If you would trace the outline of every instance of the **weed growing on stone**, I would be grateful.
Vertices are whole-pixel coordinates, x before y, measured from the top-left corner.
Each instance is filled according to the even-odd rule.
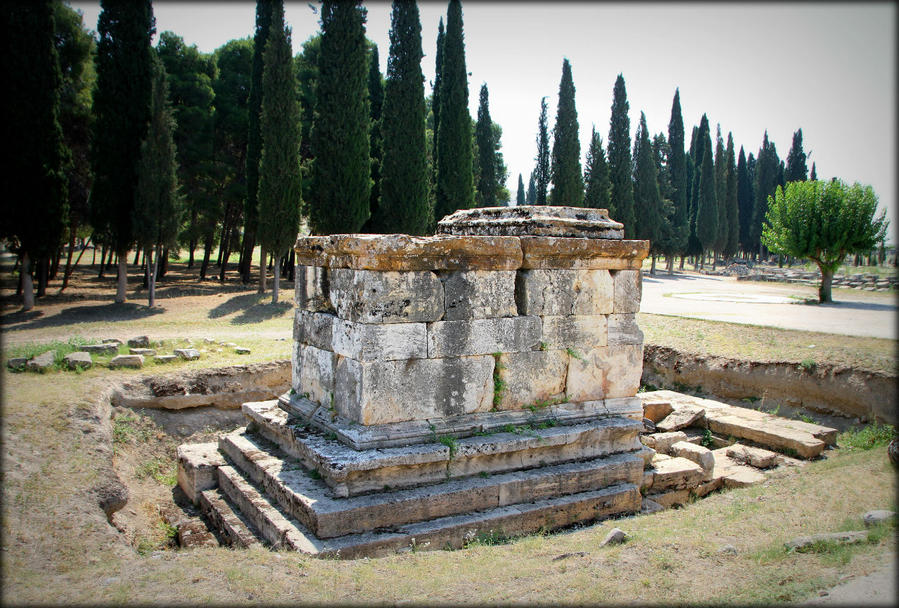
[[[714,444],[714,440],[711,431],[708,429],[704,429],[702,437],[700,441],[700,445],[707,448],[712,449]]]
[[[800,363],[800,365],[804,371],[808,373],[812,373],[815,371],[817,364],[815,360],[810,358],[804,358]]]
[[[578,360],[582,361],[584,360],[583,355],[582,355],[577,351],[569,347],[570,348],[566,348],[566,353],[571,357]]]
[[[840,434],[837,441],[838,446],[850,450],[869,450],[876,447],[886,446],[895,435],[896,431],[892,425],[885,424],[881,425],[875,422],[860,429],[852,429]]]
[[[497,409],[502,399],[503,394],[506,390],[507,386],[502,377],[502,371],[506,368],[501,362],[501,353],[498,352],[493,354],[495,361],[493,376],[494,383],[493,404],[493,408]]]

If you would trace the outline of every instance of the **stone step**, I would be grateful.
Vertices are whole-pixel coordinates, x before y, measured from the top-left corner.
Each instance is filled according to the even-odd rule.
[[[480,534],[513,536],[531,533],[541,529],[550,530],[577,523],[585,523],[624,513],[634,513],[640,510],[641,498],[637,486],[627,483],[614,485],[599,490],[440,518],[380,531],[372,531],[327,539],[318,539],[299,522],[284,515],[277,506],[231,466],[223,466],[218,469],[221,490],[237,505],[267,543],[275,548],[294,550],[318,557],[358,558],[388,555],[409,548],[428,550],[462,547]]]
[[[224,494],[217,489],[210,489],[199,492],[197,498],[201,511],[211,527],[217,530],[226,545],[241,548],[249,548],[260,544],[256,533],[242,517],[238,511],[234,509]]]
[[[355,450],[317,430],[308,428],[292,419],[274,401],[244,403],[242,408],[249,421],[249,430],[272,442],[286,454],[319,473],[338,498],[384,490],[385,485],[394,489],[405,488],[484,473],[491,474],[592,459],[619,453],[636,452],[642,448],[638,437],[643,423],[631,419],[613,416],[575,425],[533,429],[522,424],[506,432],[455,439],[435,436],[431,442],[410,446],[365,450]]]
[[[414,488],[336,499],[325,482],[295,460],[286,456],[271,443],[241,429],[220,438],[220,449],[241,472],[276,502],[282,511],[300,522],[319,538],[327,538],[395,526],[467,512],[505,506],[528,500],[535,500],[593,490],[624,482],[638,484],[642,478],[643,458],[639,453],[617,454],[591,460],[494,475],[472,476]]]

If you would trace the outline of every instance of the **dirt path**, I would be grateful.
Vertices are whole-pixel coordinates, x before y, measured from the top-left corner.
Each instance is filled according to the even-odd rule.
[[[877,570],[867,575],[855,577],[825,592],[804,604],[809,605],[828,605],[833,604],[859,606],[897,606],[897,586],[896,581],[898,577],[896,555],[890,561]]]

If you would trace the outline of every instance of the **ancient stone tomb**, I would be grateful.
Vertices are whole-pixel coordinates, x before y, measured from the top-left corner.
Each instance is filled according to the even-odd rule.
[[[640,303],[640,267],[649,243],[622,239],[622,225],[609,219],[606,211],[563,207],[519,207],[464,210],[442,219],[436,236],[342,235],[298,238],[292,388],[277,401],[243,404],[248,425],[212,444],[179,448],[179,484],[236,545],[252,535],[271,544],[316,554],[346,557],[382,554],[410,547],[457,547],[481,533],[518,534],[640,510],[644,460],[649,457],[639,441],[643,409],[637,394],[642,370],[642,335],[634,319]]]

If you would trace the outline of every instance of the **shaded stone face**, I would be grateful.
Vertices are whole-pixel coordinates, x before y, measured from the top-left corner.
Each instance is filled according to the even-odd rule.
[[[331,304],[341,319],[364,323],[404,323],[437,321],[443,317],[444,295],[443,285],[434,272],[424,271],[397,272],[393,271],[381,272],[338,268],[330,271],[329,295]]]

